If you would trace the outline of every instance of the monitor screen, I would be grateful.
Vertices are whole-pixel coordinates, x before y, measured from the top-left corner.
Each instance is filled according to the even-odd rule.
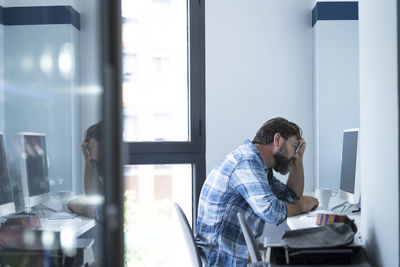
[[[357,148],[358,136],[358,130],[351,131],[344,131],[343,141],[342,160],[341,168],[341,172],[340,189],[343,191],[353,194],[355,193],[356,179]]]
[[[0,186],[0,205],[2,205],[13,202],[11,190],[10,181],[8,172],[7,165],[5,150],[3,136],[4,135],[0,134]]]
[[[25,158],[27,182],[28,186],[28,191],[29,197],[41,195],[45,193],[49,193],[50,189],[48,173],[47,157],[45,141],[45,136],[37,134],[24,134],[24,146]]]

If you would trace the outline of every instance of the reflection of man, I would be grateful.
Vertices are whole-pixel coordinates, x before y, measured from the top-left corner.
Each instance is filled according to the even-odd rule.
[[[196,233],[196,239],[201,250],[207,258],[207,266],[246,266],[248,259],[248,252],[237,216],[238,211],[243,213],[256,237],[261,234],[265,222],[273,224],[279,224],[285,221],[288,216],[292,216],[315,209],[318,205],[318,201],[314,197],[303,196],[304,183],[303,162],[303,155],[307,144],[301,135],[301,130],[297,125],[282,118],[275,118],[268,121],[260,128],[252,142],[248,140],[232,152],[210,172],[204,184],[200,195]],[[272,169],[282,174],[290,173],[286,185],[282,183],[274,177]]]
[[[84,140],[81,146],[83,155],[85,159],[84,182],[84,187],[87,197],[76,198],[68,203],[68,207],[72,212],[86,216],[91,218],[95,218],[95,213],[100,216],[99,208],[98,205],[101,200],[100,194],[102,190],[103,184],[101,175],[102,171],[101,164],[99,164],[102,151],[101,150],[101,145],[103,141],[102,126],[101,122],[96,124],[87,129]]]

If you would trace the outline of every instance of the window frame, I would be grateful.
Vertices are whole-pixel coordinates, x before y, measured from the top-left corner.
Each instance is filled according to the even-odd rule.
[[[154,142],[123,142],[127,154],[123,165],[162,164],[192,164],[192,225],[194,226],[196,221],[198,202],[202,186],[205,180],[205,31],[204,8],[204,1],[200,0],[187,0],[188,10],[187,14],[188,32],[188,90],[189,102],[188,106],[189,114],[189,141],[180,141],[172,142],[168,141]]]
[[[123,157],[122,134],[122,56],[121,0],[112,1],[101,0],[99,10],[101,19],[99,24],[101,28],[99,42],[101,48],[100,61],[101,82],[104,90],[102,102],[103,101],[102,116],[104,123],[103,129],[104,131],[104,193],[105,199],[102,211],[104,219],[104,224],[99,226],[102,233],[102,244],[104,255],[104,261],[102,265],[107,266],[124,266],[124,235],[123,226],[124,222],[123,211],[123,174],[122,169]]]

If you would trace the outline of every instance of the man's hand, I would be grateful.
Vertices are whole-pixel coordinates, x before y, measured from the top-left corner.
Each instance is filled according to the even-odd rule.
[[[81,145],[82,152],[86,162],[88,162],[93,159],[89,153],[88,150],[88,141],[83,141]]]
[[[85,197],[82,197],[71,200],[67,205],[68,209],[74,213],[85,216],[90,218],[94,218],[95,210],[96,205],[87,200],[90,199]]]
[[[299,139],[299,145],[300,143],[299,147],[300,146],[296,154],[296,158],[298,158],[302,159],[306,148],[306,142],[304,138],[303,137],[300,141]]]
[[[299,204],[302,208],[302,212],[306,212],[314,210],[319,206],[319,203],[317,199],[313,197],[309,196],[302,196],[299,200],[298,202]]]
[[[319,205],[319,203],[317,199],[313,197],[307,196],[302,196],[297,203],[286,203],[286,205],[288,209],[288,217],[293,216],[310,211],[315,210]]]
[[[303,196],[304,184],[304,180],[303,159],[303,155],[305,151],[306,147],[306,142],[303,137],[302,139],[298,140],[299,144],[298,148],[297,153],[293,154],[293,157],[291,161],[291,168],[290,173],[288,179],[286,183],[287,187],[294,192],[297,196],[301,197]]]

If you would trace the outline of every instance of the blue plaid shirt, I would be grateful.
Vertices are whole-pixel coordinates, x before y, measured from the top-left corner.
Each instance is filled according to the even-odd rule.
[[[238,211],[243,213],[256,237],[262,234],[264,222],[278,224],[286,220],[288,212],[284,202],[296,202],[299,198],[273,175],[272,169],[267,169],[258,150],[250,140],[246,140],[243,144],[226,156],[224,160],[215,167],[208,176],[204,184],[200,195],[196,233],[196,242],[207,258],[207,266],[246,266],[248,262],[248,252],[237,216]]]

